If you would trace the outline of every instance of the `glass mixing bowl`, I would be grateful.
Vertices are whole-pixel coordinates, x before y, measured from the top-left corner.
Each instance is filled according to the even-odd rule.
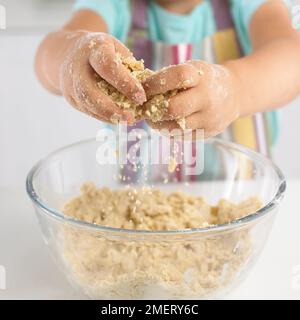
[[[273,220],[286,189],[286,182],[281,172],[270,160],[255,152],[235,144],[217,139],[208,139],[204,145],[204,151],[211,156],[205,158],[204,171],[187,180],[177,178],[166,183],[165,178],[169,174],[167,166],[161,166],[152,180],[152,185],[167,191],[178,190],[195,195],[201,195],[211,204],[215,204],[222,199],[238,202],[257,195],[263,203],[261,209],[246,216],[225,224],[192,229],[156,231],[128,230],[102,226],[76,220],[63,214],[61,210],[64,203],[79,194],[80,186],[87,181],[94,182],[98,187],[124,188],[124,182],[112,178],[119,174],[120,166],[112,164],[99,164],[95,157],[99,144],[95,139],[77,143],[58,150],[36,164],[29,173],[27,179],[27,192],[33,203],[44,238],[53,255],[71,284],[89,297],[97,299],[196,299],[221,297],[241,282],[249,272],[265,244],[272,226]],[[147,182],[136,182],[136,188]]]

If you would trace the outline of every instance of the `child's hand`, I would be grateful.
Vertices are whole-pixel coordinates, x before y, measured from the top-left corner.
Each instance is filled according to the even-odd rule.
[[[146,95],[144,90],[140,83],[132,76],[130,72],[122,63],[118,63],[118,57],[126,58],[132,56],[131,52],[122,44],[112,36],[102,33],[95,33],[81,32],[78,38],[78,33],[74,33],[74,41],[64,62],[61,67],[60,82],[61,91],[71,105],[83,112],[97,119],[108,122],[112,122],[118,119],[129,122],[133,122],[133,116],[130,112],[121,110],[109,97],[102,93],[97,84],[96,77],[96,73],[128,98],[139,104],[143,104],[146,100]]]
[[[181,91],[169,99],[168,111],[163,121],[149,124],[156,129],[167,128],[171,130],[179,127],[176,119],[185,118],[186,129],[204,129],[205,137],[215,136],[223,131],[235,120],[239,117],[239,107],[241,99],[241,94],[238,80],[234,74],[227,68],[223,66],[211,64],[201,61],[191,61],[177,66],[173,66],[163,69],[147,79],[143,84],[148,98],[152,96],[176,89],[189,88],[188,90]]]

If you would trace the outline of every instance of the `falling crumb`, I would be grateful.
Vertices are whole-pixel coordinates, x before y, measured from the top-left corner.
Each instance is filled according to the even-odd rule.
[[[168,165],[168,171],[169,173],[173,173],[175,170],[178,164],[175,158],[171,157],[170,157]]]

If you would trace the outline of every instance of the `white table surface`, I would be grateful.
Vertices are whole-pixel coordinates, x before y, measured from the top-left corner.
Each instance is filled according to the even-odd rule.
[[[0,189],[0,266],[4,266],[6,270],[6,290],[0,290],[0,299],[85,299],[81,295],[74,291],[52,260],[46,246],[43,242],[39,228],[32,206],[24,190],[14,190]],[[287,194],[277,217],[267,244],[258,261],[252,270],[249,276],[242,285],[225,298],[232,299],[300,299],[300,214],[299,210],[300,192],[300,181],[289,181]]]

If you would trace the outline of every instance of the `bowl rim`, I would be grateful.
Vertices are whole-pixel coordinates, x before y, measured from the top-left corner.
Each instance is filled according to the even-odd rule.
[[[64,146],[50,153],[45,157],[40,160],[32,167],[27,176],[26,181],[26,190],[28,195],[32,202],[46,214],[58,220],[83,228],[89,229],[92,231],[96,231],[113,232],[122,235],[128,234],[133,235],[156,235],[160,236],[167,235],[178,235],[197,234],[201,235],[213,232],[220,232],[243,227],[261,218],[278,206],[283,199],[286,189],[286,181],[282,172],[272,160],[265,156],[253,150],[233,142],[228,141],[218,138],[210,138],[205,140],[205,143],[212,143],[225,146],[244,154],[252,159],[262,161],[272,167],[272,168],[277,175],[279,180],[279,187],[272,200],[260,209],[246,216],[227,223],[198,228],[153,231],[149,230],[143,230],[125,229],[98,225],[76,219],[65,215],[57,209],[49,207],[38,195],[35,190],[33,184],[34,177],[38,170],[53,157],[61,152],[76,146],[97,141],[95,138],[90,138]]]

